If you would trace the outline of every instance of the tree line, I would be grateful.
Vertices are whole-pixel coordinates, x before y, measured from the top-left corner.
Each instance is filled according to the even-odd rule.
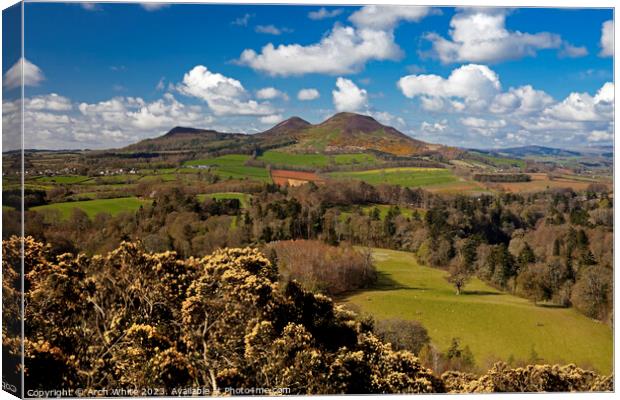
[[[276,241],[311,240],[334,245],[345,243],[367,247],[381,247],[414,252],[421,263],[448,270],[456,293],[466,289],[468,280],[475,275],[497,288],[540,302],[574,307],[588,316],[610,323],[612,312],[612,271],[613,207],[608,194],[599,187],[579,194],[569,190],[558,190],[522,195],[517,194],[483,195],[475,197],[435,195],[423,190],[387,185],[373,186],[360,182],[328,182],[324,185],[309,184],[289,188],[267,185],[254,194],[247,207],[243,208],[235,201],[198,201],[195,195],[180,187],[165,186],[154,194],[152,206],[141,207],[137,212],[110,216],[103,213],[90,220],[81,210],[74,210],[69,220],[33,212],[26,213],[26,233],[49,244],[53,253],[84,251],[89,254],[101,254],[115,248],[124,240],[141,241],[148,251],[158,252],[173,250],[183,257],[203,256],[223,247],[256,246]],[[371,207],[375,204],[390,205],[385,215]],[[18,226],[7,225],[5,235],[18,232]]]

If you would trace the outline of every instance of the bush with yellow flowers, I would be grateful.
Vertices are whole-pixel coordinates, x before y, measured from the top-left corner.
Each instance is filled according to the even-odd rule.
[[[27,237],[23,242],[26,257],[25,360],[26,389],[58,389],[77,388],[97,390],[132,389],[138,394],[149,388],[158,388],[157,395],[172,394],[182,388],[208,388],[211,393],[227,393],[228,389],[261,388],[287,388],[291,394],[483,392],[492,391],[613,391],[612,379],[571,366],[534,366],[513,370],[499,364],[482,377],[452,371],[439,377],[422,365],[416,356],[405,350],[396,351],[374,334],[372,326],[325,296],[309,292],[296,282],[279,284],[278,270],[256,249],[223,249],[203,258],[181,259],[171,252],[152,254],[145,252],[140,243],[125,242],[110,253],[91,257],[68,254],[52,257],[46,246]],[[22,241],[15,237],[3,242],[3,276],[8,283],[3,288],[3,306],[10,317],[17,317],[20,293],[10,286],[20,275],[16,273]],[[19,333],[9,324],[3,327],[3,350],[19,357]]]

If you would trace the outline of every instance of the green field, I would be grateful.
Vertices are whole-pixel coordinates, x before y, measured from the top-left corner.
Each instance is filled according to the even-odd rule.
[[[334,155],[314,154],[292,153],[288,153],[270,150],[258,157],[259,160],[276,165],[296,167],[323,167],[331,164],[342,165],[346,165],[367,164],[371,165],[377,163],[377,158],[373,155],[360,153],[352,154],[340,154]]]
[[[329,163],[329,158],[322,154],[309,154],[287,153],[269,150],[257,158],[266,163],[270,164],[288,166],[311,167],[320,167],[325,166]]]
[[[246,166],[243,164],[251,157],[247,155],[232,154],[218,157],[188,161],[183,164],[189,166],[207,165],[215,167],[214,172],[219,176],[225,179],[227,178],[234,179],[245,179],[245,178],[267,182],[272,182],[269,174],[265,168]]]
[[[449,169],[403,167],[401,168],[392,168],[345,172],[334,172],[329,174],[332,178],[341,179],[355,179],[364,181],[370,184],[380,184],[384,183],[409,187],[424,187],[455,182],[458,180]]]
[[[235,199],[239,200],[242,208],[246,208],[250,199],[251,195],[245,193],[231,192],[223,192],[219,193],[201,194],[197,196],[200,201],[204,201],[208,198],[219,200],[224,199]]]
[[[412,253],[375,249],[374,254],[379,275],[379,279],[374,288],[354,293],[344,300],[362,312],[372,314],[376,319],[391,318],[418,320],[427,328],[432,341],[440,350],[446,351],[453,337],[459,337],[462,345],[471,347],[477,366],[485,368],[498,359],[529,360],[534,350],[546,363],[573,363],[585,368],[593,368],[604,374],[611,373],[613,358],[613,334],[609,326],[592,320],[572,309],[536,306],[527,300],[498,291],[474,278],[465,288],[465,292],[457,297],[453,288],[445,279],[445,271],[418,265]]]
[[[378,162],[377,158],[374,155],[361,153],[357,153],[355,154],[340,154],[333,156],[335,163],[340,165],[363,164],[377,164]]]
[[[83,183],[87,181],[91,180],[91,178],[87,176],[77,175],[66,175],[62,176],[44,176],[36,178],[36,182],[46,183],[69,184],[76,184]]]
[[[523,160],[510,158],[502,157],[491,156],[486,154],[480,153],[474,153],[478,156],[486,160],[494,165],[501,167],[514,167],[525,168],[525,161]]]
[[[146,205],[152,202],[148,200],[142,200],[135,197],[128,197],[124,198],[103,199],[83,201],[56,203],[31,208],[31,210],[42,212],[49,210],[58,210],[62,218],[66,219],[70,217],[71,213],[74,208],[78,208],[82,210],[91,218],[100,213],[107,213],[111,215],[115,215],[124,212],[131,212],[135,211],[142,205]]]

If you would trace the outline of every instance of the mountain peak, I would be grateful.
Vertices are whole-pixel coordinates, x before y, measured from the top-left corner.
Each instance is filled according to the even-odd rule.
[[[266,131],[265,131],[260,134],[261,136],[270,137],[285,136],[294,135],[303,130],[311,126],[312,126],[309,122],[299,117],[294,116],[279,123],[274,126]]]
[[[371,116],[348,112],[339,112],[318,125],[323,126],[337,126],[345,132],[360,132],[369,133],[387,129],[393,131],[392,133],[400,133],[393,128],[385,126],[372,117]]]
[[[300,127],[312,125],[309,122],[299,117],[295,116],[293,116],[275,125],[272,129],[277,127],[288,126],[293,126]]]

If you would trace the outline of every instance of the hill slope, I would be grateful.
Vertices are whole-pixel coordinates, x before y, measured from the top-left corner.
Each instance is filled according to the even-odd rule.
[[[240,146],[248,142],[251,136],[237,133],[224,133],[213,130],[208,130],[183,127],[175,127],[162,136],[150,139],[146,139],[121,149],[128,151],[149,151],[210,150],[214,150],[231,146]]]
[[[383,125],[371,117],[352,113],[342,113],[334,115],[320,124],[312,125],[299,118],[295,117],[285,121],[273,128],[256,136],[268,141],[295,141],[295,145],[289,146],[292,150],[304,152],[324,152],[331,153],[354,152],[373,150],[400,156],[415,155],[436,150],[437,147],[412,138],[391,127]]]

